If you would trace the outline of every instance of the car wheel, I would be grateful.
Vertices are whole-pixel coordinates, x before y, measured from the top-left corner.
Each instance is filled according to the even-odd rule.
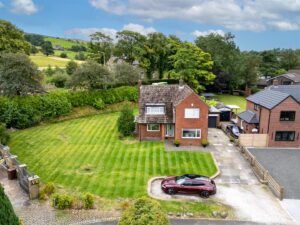
[[[167,191],[167,193],[171,195],[175,194],[175,190],[173,188],[169,188]]]
[[[209,196],[209,192],[207,191],[201,191],[200,194],[201,197],[204,198],[208,198]]]

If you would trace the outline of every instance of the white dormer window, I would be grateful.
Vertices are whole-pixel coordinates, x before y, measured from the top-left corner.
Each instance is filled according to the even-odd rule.
[[[163,106],[147,106],[146,109],[146,114],[151,115],[164,115],[165,113],[165,107]]]
[[[199,108],[186,108],[185,111],[185,118],[189,118],[193,119],[200,118],[200,112]]]

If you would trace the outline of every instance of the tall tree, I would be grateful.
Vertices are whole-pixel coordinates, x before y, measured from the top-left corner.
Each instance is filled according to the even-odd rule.
[[[280,52],[280,62],[281,68],[285,69],[287,71],[291,69],[295,69],[300,63],[300,58],[297,53],[297,52],[291,49],[282,49]]]
[[[196,91],[205,90],[205,86],[209,85],[215,80],[215,75],[211,71],[213,64],[210,54],[203,51],[195,45],[187,42],[188,43],[183,43],[177,51],[175,55],[169,57],[174,61],[174,69],[172,73],[173,78],[182,79],[191,87]]]
[[[117,45],[116,43],[114,54],[118,57],[122,59],[131,64],[134,60],[139,59],[142,53],[146,39],[147,38],[143,35],[139,33],[131,31],[125,30],[122,31],[117,33]]]
[[[260,53],[260,54],[262,58],[262,63],[260,67],[260,71],[263,76],[270,76],[272,77],[278,75],[283,72],[281,68],[280,67],[280,63],[279,58],[280,60],[279,53],[279,49],[274,49],[272,50],[264,51]]]
[[[68,75],[72,75],[76,70],[78,68],[78,64],[74,61],[72,60],[68,62],[66,66],[66,71]]]
[[[140,78],[141,70],[140,72],[139,68],[133,66],[125,62],[119,64],[119,63],[114,65],[113,70],[113,72],[115,76],[116,82],[120,84],[124,84],[133,85],[137,83],[137,82]]]
[[[91,40],[88,44],[90,55],[89,53],[89,58],[101,64],[106,64],[107,60],[109,60],[112,54],[113,47],[112,38],[111,38],[107,35],[101,32],[97,32],[91,35]]]
[[[239,85],[240,83],[238,79],[240,74],[241,64],[240,50],[236,45],[234,41],[234,34],[228,33],[223,36],[213,33],[207,36],[201,36],[197,38],[195,42],[198,47],[202,49],[202,50],[211,54],[212,59],[214,62],[213,69],[213,73],[216,75],[215,88],[220,89],[226,88],[232,89]]]
[[[36,46],[41,46],[44,42],[44,36],[36,34],[25,34],[25,36],[24,36],[26,41],[27,41],[33,45]]]
[[[43,42],[41,46],[42,50],[43,53],[47,56],[54,54],[54,50],[51,42],[50,41],[47,41]]]
[[[256,85],[258,79],[260,74],[259,69],[260,66],[262,61],[260,56],[258,53],[254,52],[243,52],[241,56],[242,58],[241,81],[242,80],[246,88],[251,87]]]
[[[87,61],[87,62],[80,65],[78,69],[74,72],[70,80],[69,85],[75,88],[77,87],[89,89],[97,89],[106,88],[114,83],[114,78],[110,72],[105,66],[101,65],[94,61]]]
[[[154,33],[150,33],[148,36],[146,44],[148,48],[148,55],[152,60],[149,62],[155,64],[150,66],[150,67],[158,70],[159,75],[159,79],[163,79],[163,74],[167,67],[168,59],[168,48],[167,50],[168,43],[167,39],[165,35],[161,33],[156,32]]]
[[[13,96],[17,96],[26,95],[43,91],[42,84],[42,77],[39,72],[35,64],[33,64],[27,55],[18,53],[17,54],[9,53],[4,53],[0,55],[0,90],[4,95]]]
[[[31,45],[26,40],[25,42],[24,34],[22,31],[12,24],[10,22],[3,20],[0,19],[0,52],[4,52],[21,53],[29,54],[30,53]]]

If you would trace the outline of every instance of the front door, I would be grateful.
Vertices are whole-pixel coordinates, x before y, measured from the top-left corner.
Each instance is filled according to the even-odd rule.
[[[166,127],[166,137],[174,137],[174,125],[172,124],[167,124]]]

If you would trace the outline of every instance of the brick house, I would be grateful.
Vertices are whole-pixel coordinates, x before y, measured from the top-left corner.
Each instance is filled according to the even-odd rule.
[[[268,134],[269,139],[268,144],[269,147],[300,147],[300,141],[299,137],[300,129],[300,88],[296,85],[283,85],[279,86],[271,86],[262,91],[248,97],[247,100],[247,110],[239,114],[237,124],[245,133],[253,133]]]
[[[300,70],[290,70],[285,74],[284,74],[271,78],[266,81],[266,85],[268,86],[275,85],[300,85]]]
[[[139,85],[139,114],[136,118],[137,128],[137,132],[139,140],[165,140],[163,139],[179,140],[181,145],[200,145],[202,139],[207,139],[208,131],[208,114],[209,108],[190,87],[180,82],[180,84],[174,85],[161,84],[157,85]]]

